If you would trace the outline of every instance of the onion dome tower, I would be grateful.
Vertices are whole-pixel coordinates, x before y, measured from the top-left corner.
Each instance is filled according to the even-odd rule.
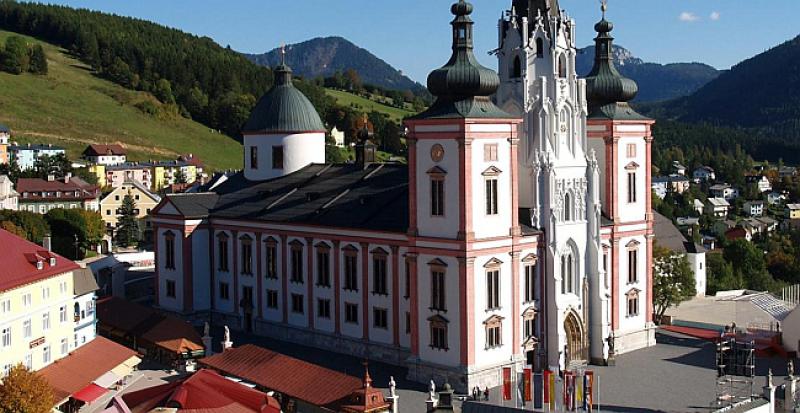
[[[426,111],[411,119],[487,118],[511,118],[512,116],[499,109],[490,99],[499,86],[499,77],[495,71],[481,65],[473,53],[473,22],[469,16],[473,11],[473,5],[464,0],[460,0],[451,7],[452,14],[456,16],[452,22],[453,36],[452,56],[445,66],[432,72],[428,77],[428,89],[437,98],[434,104]]]
[[[292,70],[285,62],[285,49],[281,49],[282,61],[274,70],[275,76],[275,84],[257,103],[243,129],[244,143],[244,173],[248,180],[266,180],[292,173],[312,163],[325,163],[325,127],[317,111],[305,95],[295,87],[292,81]]]
[[[613,38],[610,34],[614,26],[605,17],[606,7],[605,2],[602,7],[603,13],[601,21],[594,26],[597,31],[594,66],[592,70],[587,76],[586,80],[587,84],[586,89],[589,111],[588,118],[630,120],[640,120],[645,118],[636,112],[628,103],[637,96],[638,88],[636,82],[621,75],[613,63]]]

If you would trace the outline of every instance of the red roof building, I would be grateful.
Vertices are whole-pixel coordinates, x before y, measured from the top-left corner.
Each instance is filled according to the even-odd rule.
[[[97,200],[100,196],[101,192],[98,186],[89,184],[78,177],[68,176],[60,179],[20,178],[17,183],[16,190],[19,194],[20,209],[25,209],[22,204],[33,202],[56,202],[79,201]]]
[[[94,144],[89,146],[84,150],[83,155],[85,157],[110,156],[122,156],[127,154],[127,151],[121,145],[117,144]]]
[[[0,268],[0,291],[5,291],[46,279],[79,268],[77,264],[36,244],[30,242],[4,230],[0,229],[0,245],[2,245],[2,256]]]
[[[210,370],[200,370],[187,378],[170,383],[126,394],[121,397],[115,397],[110,407],[102,413],[144,413],[155,411],[160,408],[173,409],[175,413],[281,413],[280,404],[273,398],[264,393],[227,379]]]
[[[105,393],[104,387],[94,383],[109,372],[117,371],[120,378],[132,370],[141,361],[136,352],[121,345],[99,336],[77,349],[68,356],[53,363],[39,372],[49,383],[54,393],[56,401],[60,404],[71,398],[87,403],[92,401]]]
[[[282,403],[286,406],[290,403],[304,403],[321,408],[325,411],[346,412],[385,412],[390,404],[385,401],[381,392],[371,387],[371,380],[368,375],[363,380],[254,345],[244,345],[197,361],[201,366],[213,369],[225,375],[233,376],[254,384],[265,390],[274,391],[282,396]]]

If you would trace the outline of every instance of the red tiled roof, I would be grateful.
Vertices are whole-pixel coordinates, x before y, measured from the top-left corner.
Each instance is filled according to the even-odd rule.
[[[39,178],[20,178],[17,183],[16,190],[20,194],[20,201],[33,200],[57,200],[92,199],[100,197],[99,187],[90,184],[77,177],[71,177],[66,183],[64,178],[51,181]],[[42,196],[40,192],[62,192],[62,196]],[[79,196],[74,196],[74,191],[79,191]],[[24,196],[25,193],[31,194],[28,197]],[[64,193],[70,193],[69,197]]]
[[[159,407],[175,404],[179,405],[178,412],[207,413],[225,413],[229,412],[248,413],[280,413],[280,406],[275,399],[259,391],[229,380],[210,370],[201,370],[186,379],[126,394],[121,397],[132,413],[148,412]]]
[[[114,155],[125,155],[126,151],[121,145],[115,144],[93,144],[88,147],[84,150],[83,155],[88,156],[104,156],[109,154]]]
[[[0,268],[0,292],[42,280],[80,268],[77,264],[65,258],[46,250],[41,246],[30,242],[6,231],[0,229],[0,245],[2,245],[2,256]],[[55,266],[50,266],[49,257],[55,257]],[[41,259],[43,266],[41,270],[37,270],[37,262]]]
[[[200,351],[204,350],[201,337],[191,324],[172,316],[162,314],[153,309],[116,297],[109,297],[97,301],[97,316],[101,328],[107,326],[134,336],[164,349],[178,354],[186,352]]]
[[[362,382],[357,378],[253,345],[245,345],[199,360],[199,364],[216,370],[228,375],[234,376],[268,389],[273,390],[295,399],[301,400],[316,406],[330,406],[346,401],[349,395],[362,387]]]
[[[71,353],[66,357],[59,360],[39,371],[42,376],[47,379],[58,401],[66,399],[87,386],[104,374],[122,364],[138,354],[135,351],[102,337],[99,336]]]

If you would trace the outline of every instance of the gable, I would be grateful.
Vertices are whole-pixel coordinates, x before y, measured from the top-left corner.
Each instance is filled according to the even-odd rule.
[[[168,198],[162,201],[152,212],[152,215],[160,214],[163,215],[173,215],[180,216],[182,215],[172,203],[171,203]]]

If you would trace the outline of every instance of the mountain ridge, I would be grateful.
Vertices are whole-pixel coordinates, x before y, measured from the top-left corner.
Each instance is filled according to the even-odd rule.
[[[297,75],[308,78],[327,77],[334,75],[338,71],[343,72],[348,69],[356,70],[364,83],[373,85],[392,90],[407,90],[416,91],[423,90],[424,86],[416,82],[368,50],[357,45],[341,36],[314,37],[306,41],[286,46],[285,60]],[[281,62],[281,48],[276,48],[268,52],[259,54],[242,53],[247,58],[260,66],[273,67]]]

